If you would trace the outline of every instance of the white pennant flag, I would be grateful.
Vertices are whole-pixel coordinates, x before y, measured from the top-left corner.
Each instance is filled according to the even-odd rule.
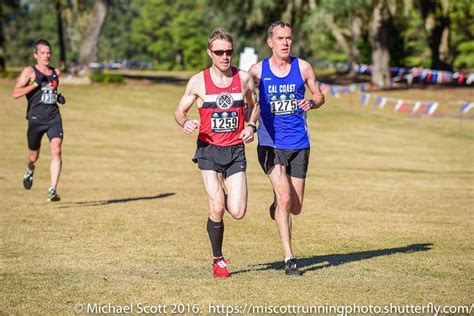
[[[439,104],[440,103],[436,102],[432,104],[431,103],[431,107],[430,105],[428,112],[428,115],[432,115],[436,110],[438,108]]]
[[[474,74],[472,73],[471,73],[466,80],[466,84],[470,85],[474,80]]]
[[[464,105],[463,106],[461,110],[461,113],[464,114],[468,113],[473,107],[474,109],[474,102],[470,102],[472,103],[467,103]]]
[[[402,106],[404,101],[402,100],[398,100],[394,108],[395,109],[393,110],[398,112]]]
[[[412,110],[412,114],[415,114],[417,112],[421,105],[421,102],[417,101],[414,106]]]
[[[441,71],[438,71],[437,74],[437,83],[442,83],[443,74],[445,74]]]

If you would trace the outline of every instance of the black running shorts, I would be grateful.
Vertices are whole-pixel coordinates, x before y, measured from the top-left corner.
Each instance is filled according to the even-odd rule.
[[[245,172],[247,164],[246,165],[245,148],[243,144],[228,146],[218,146],[206,143],[198,139],[196,152],[192,160],[197,163],[200,170],[213,170],[223,174],[225,178],[230,177],[230,176],[239,172]]]
[[[286,170],[287,174],[293,177],[298,178],[305,179],[309,163],[310,148],[303,149],[299,150],[286,150],[265,146],[259,146],[257,147],[257,151],[259,162],[265,174],[268,174],[272,168],[276,165],[281,165],[286,166]]]
[[[38,123],[32,120],[28,120],[28,127],[27,134],[28,146],[30,150],[36,150],[40,149],[42,137],[46,133],[50,141],[54,138],[63,138],[63,132],[62,121],[59,119],[47,124]]]

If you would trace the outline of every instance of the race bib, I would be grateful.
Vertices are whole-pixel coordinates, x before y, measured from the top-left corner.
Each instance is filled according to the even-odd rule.
[[[271,99],[270,103],[271,109],[271,113],[275,115],[287,115],[292,114],[297,111],[298,107],[298,100],[296,99],[294,94],[290,94],[289,96],[285,94],[282,94],[277,97],[278,96],[272,96]]]
[[[45,84],[42,88],[41,102],[44,104],[56,104],[57,100],[57,91],[52,87],[51,83]]]
[[[211,129],[213,133],[235,132],[238,128],[238,113],[235,111],[230,111],[228,112],[213,112],[211,116]]]

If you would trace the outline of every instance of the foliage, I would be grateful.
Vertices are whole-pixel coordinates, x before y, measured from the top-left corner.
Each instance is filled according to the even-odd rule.
[[[400,64],[409,67],[430,67],[430,56],[431,54],[427,42],[426,33],[419,31],[423,29],[423,21],[417,11],[413,10],[408,13],[405,27],[402,32],[405,45],[405,55]]]
[[[112,74],[101,71],[96,71],[95,73],[94,71],[90,77],[93,82],[108,84],[111,83],[123,83],[125,78],[121,75],[116,74]]]
[[[16,79],[18,77],[20,73],[17,71],[12,71],[6,70],[8,71],[0,71],[0,78],[5,78]]]
[[[474,66],[474,40],[470,40],[472,41],[461,42],[463,43],[459,44],[457,48],[459,52],[459,54],[455,61],[455,66],[459,68],[473,68]]]
[[[374,0],[350,0],[327,1],[297,0],[247,0],[237,1],[199,0],[195,1],[179,0],[118,0],[109,2],[109,7],[99,46],[99,62],[128,60],[138,62],[152,62],[156,69],[196,70],[207,66],[210,62],[206,53],[208,34],[218,25],[232,32],[236,54],[234,61],[238,62],[239,53],[247,46],[254,47],[259,56],[268,56],[270,52],[266,44],[266,30],[269,24],[277,19],[292,22],[294,37],[294,54],[310,60],[348,61],[352,58],[359,63],[371,63],[372,39],[371,28]],[[447,5],[440,6],[436,1],[395,1],[388,1],[392,13],[389,26],[390,38],[389,47],[392,65],[429,67],[432,52],[428,43],[430,35],[425,32],[425,22],[420,7],[431,9],[435,17],[449,17],[449,61],[456,67],[474,67],[472,46],[470,42],[474,40],[474,2],[470,0],[447,1]],[[55,1],[61,1],[68,63],[74,63],[78,58],[84,32],[89,20],[94,0],[9,0],[3,2],[3,17],[7,65],[12,66],[22,66],[33,63],[31,44],[40,37],[50,41],[53,47],[53,64],[58,64],[58,42]],[[324,22],[327,16],[332,17],[351,50],[344,50],[334,37],[333,30]],[[353,37],[352,23],[356,17],[362,21],[360,38]],[[350,56],[354,47],[359,52],[354,56]]]
[[[127,0],[125,1],[118,1],[108,6],[108,13],[103,28],[99,49],[99,60],[104,61],[118,61],[123,59],[134,60],[138,60],[141,56],[140,52],[137,51],[134,45],[130,45],[132,38],[132,32],[130,31],[130,27],[135,19],[139,16],[140,7],[136,1]]]
[[[148,55],[155,61],[158,69],[168,70],[175,69],[196,69],[207,65],[207,57],[206,53],[208,32],[206,26],[208,24],[205,19],[205,8],[204,3],[200,1],[193,3],[183,0],[179,1],[165,0],[159,0],[151,2],[144,0],[141,4],[141,8],[138,19],[133,20],[131,40],[137,47],[138,51]]]
[[[451,22],[451,30],[450,34],[451,38],[451,45],[455,54],[454,63],[456,67],[460,67],[474,68],[474,2],[469,0],[459,0],[451,2],[450,12],[449,14]]]
[[[58,40],[56,32],[56,17],[54,9],[54,4],[52,0],[47,0],[43,1],[21,1],[18,7],[5,12],[5,28],[4,28],[6,44],[6,58],[9,65],[24,65],[34,63],[33,54],[33,44],[38,38],[43,38],[49,41],[52,45],[53,63],[58,60],[59,55],[59,51],[53,48],[58,47]]]

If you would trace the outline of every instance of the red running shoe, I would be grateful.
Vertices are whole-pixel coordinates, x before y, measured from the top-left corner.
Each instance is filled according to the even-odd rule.
[[[224,257],[221,257],[217,259],[216,263],[213,264],[213,269],[214,277],[219,278],[227,278],[231,276],[228,270],[227,269],[227,265],[232,263],[230,262],[232,261],[222,258]]]

